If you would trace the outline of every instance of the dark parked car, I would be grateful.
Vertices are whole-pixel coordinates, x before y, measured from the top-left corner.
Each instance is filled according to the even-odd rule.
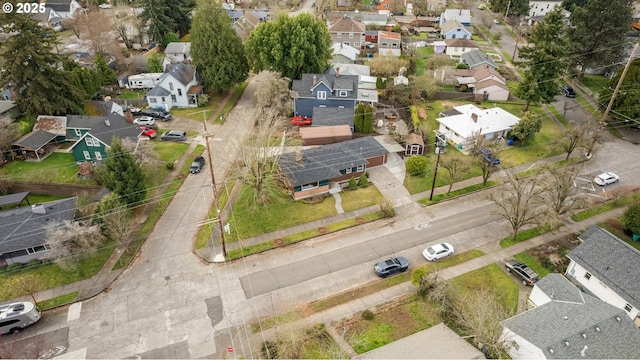
[[[195,174],[200,172],[205,162],[204,158],[201,156],[199,156],[195,158],[191,165],[190,169],[190,173]]]
[[[505,263],[507,272],[509,272],[513,274],[520,279],[525,286],[533,286],[535,282],[539,281],[539,275],[525,264],[518,262],[514,260],[510,260]]]
[[[562,87],[561,85],[561,90],[565,97],[574,98],[576,97],[576,94],[572,86],[564,85]]]
[[[374,272],[380,277],[384,278],[395,273],[403,272],[407,270],[409,266],[409,263],[407,259],[403,257],[396,257],[377,263],[374,267]]]
[[[172,119],[172,117],[171,113],[158,109],[144,109],[146,110],[142,110],[141,114],[147,116],[163,121],[167,121]]]
[[[187,136],[186,132],[179,130],[171,130],[171,131],[163,133],[161,136],[161,140],[166,141],[186,141]]]
[[[480,150],[480,151],[484,158],[487,163],[491,163],[495,166],[500,165],[500,160],[491,153],[491,151],[485,148],[484,148]]]

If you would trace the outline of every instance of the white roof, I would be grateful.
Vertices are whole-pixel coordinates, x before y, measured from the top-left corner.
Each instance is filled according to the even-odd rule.
[[[190,50],[190,47],[191,43],[189,42],[172,42],[168,44],[167,45],[165,49],[165,53],[170,53],[174,54],[179,53],[189,54]]]
[[[332,64],[333,69],[340,68],[340,75],[351,75],[366,76],[370,76],[370,67],[366,65],[352,64]]]
[[[378,93],[376,89],[358,89],[357,94],[357,99],[358,101],[369,102],[373,102],[377,103],[378,101]]]
[[[444,41],[434,41],[433,43],[434,47],[437,46],[447,46],[446,42]]]
[[[453,20],[457,20],[461,23],[465,24],[466,23],[470,23],[471,17],[470,10],[466,9],[447,9],[444,14],[444,18],[448,21]]]
[[[340,43],[335,43],[332,45],[333,51],[333,55],[342,55],[353,61],[357,59],[358,54],[360,53],[359,49],[357,49],[349,45],[344,44]]]
[[[471,104],[453,107],[461,114],[436,119],[436,120],[464,138],[468,138],[477,135],[486,134],[510,129],[520,120],[518,117],[498,107],[486,109],[481,109]],[[472,120],[472,114],[477,114],[477,121]]]

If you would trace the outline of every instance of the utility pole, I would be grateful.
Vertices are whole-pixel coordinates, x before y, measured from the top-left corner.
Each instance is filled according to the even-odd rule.
[[[507,18],[509,9],[510,8],[511,0],[509,0],[506,12],[505,11],[505,15],[504,19],[505,23],[507,22]]]
[[[624,78],[637,51],[640,44],[636,43],[627,62],[619,80],[613,93],[606,109],[600,121],[599,122],[598,127],[591,143],[588,149],[586,156],[587,158],[591,158],[593,149],[606,120],[611,109],[616,96],[622,84]]]
[[[447,144],[439,138],[437,134],[436,137],[436,142],[437,158],[435,167],[434,174],[431,191],[429,199],[430,202],[432,200],[436,182],[437,174],[437,173],[439,166],[440,156],[444,149],[443,143],[445,145]]]
[[[219,208],[217,186],[215,179],[214,172],[213,164],[211,158],[211,154],[209,142],[209,135],[207,129],[207,123],[206,114],[207,110],[203,110],[203,123],[205,136],[205,140],[207,155],[207,160],[209,164],[210,175],[212,183],[213,197],[217,215],[216,216],[216,221],[218,224],[220,234],[222,249],[222,259],[213,259],[217,262],[221,262],[225,260],[227,255],[224,234],[224,230],[222,222],[221,213]],[[196,112],[191,114],[196,114]]]

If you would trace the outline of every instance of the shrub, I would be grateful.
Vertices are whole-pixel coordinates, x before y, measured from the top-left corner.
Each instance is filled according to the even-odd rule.
[[[412,176],[419,176],[423,175],[426,171],[428,163],[427,158],[422,156],[413,156],[406,160],[406,169],[408,173]]]
[[[367,187],[369,184],[369,182],[367,177],[364,172],[360,177],[358,182],[360,187]]]
[[[264,341],[262,345],[261,351],[264,358],[267,359],[277,359],[277,346],[275,342],[269,341]]]
[[[373,320],[375,316],[374,313],[369,310],[366,310],[362,312],[362,318],[368,321],[369,321]]]
[[[629,231],[634,234],[640,234],[640,203],[634,203],[626,210],[622,218],[622,222],[624,229]]]
[[[347,188],[350,190],[356,189],[357,187],[357,183],[355,177],[351,177],[349,181],[349,183]]]
[[[541,265],[545,268],[551,271],[555,271],[556,267],[554,263],[551,260],[549,256],[544,255],[544,256],[541,257]]]
[[[201,94],[197,99],[197,106],[200,107],[206,106],[209,102],[210,100],[210,96],[207,94]]]
[[[174,164],[173,162],[169,162],[166,164],[166,168],[170,170],[173,170],[174,168]]]
[[[394,217],[395,215],[395,210],[391,202],[387,201],[386,201],[380,204],[380,210],[383,217],[387,218]]]

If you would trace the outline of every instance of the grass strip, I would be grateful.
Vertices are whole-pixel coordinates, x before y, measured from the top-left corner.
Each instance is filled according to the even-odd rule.
[[[426,205],[429,205],[468,194],[498,185],[500,182],[492,180],[487,182],[487,185],[479,184],[472,185],[464,188],[452,191],[450,193],[446,193],[435,195],[431,201],[427,198],[419,200],[419,203]]]
[[[212,223],[201,227],[195,242],[194,247],[197,251],[206,247],[209,241],[211,234],[216,226],[216,223]],[[222,210],[225,206],[229,198],[229,194],[230,190],[226,188],[227,184],[225,182],[223,189],[219,189],[217,196],[218,204],[218,208]],[[215,218],[218,210],[214,207],[209,210],[207,219],[211,219]]]
[[[515,241],[512,236],[507,237],[499,241],[500,246],[504,248],[530,239],[544,234],[551,231],[555,230],[564,225],[563,223],[557,223],[550,225],[540,226],[530,229],[519,232],[516,236]]]
[[[239,85],[234,89],[232,94],[228,102],[224,106],[218,118],[216,118],[215,123],[222,123],[226,117],[237,103],[244,91],[248,84],[247,82],[243,82],[243,83]]]
[[[553,105],[547,105],[547,107],[549,110],[561,124],[562,124],[565,128],[568,124],[564,118]]]
[[[640,192],[635,194],[631,195],[618,199],[618,201],[609,201],[571,216],[571,219],[577,222],[582,221],[589,218],[602,213],[621,207],[625,206],[635,201],[640,200]]]
[[[77,296],[80,292],[75,292],[63,295],[50,299],[45,300],[38,302],[38,306],[41,310],[45,310],[57,307],[58,306],[68,304],[72,302]]]

